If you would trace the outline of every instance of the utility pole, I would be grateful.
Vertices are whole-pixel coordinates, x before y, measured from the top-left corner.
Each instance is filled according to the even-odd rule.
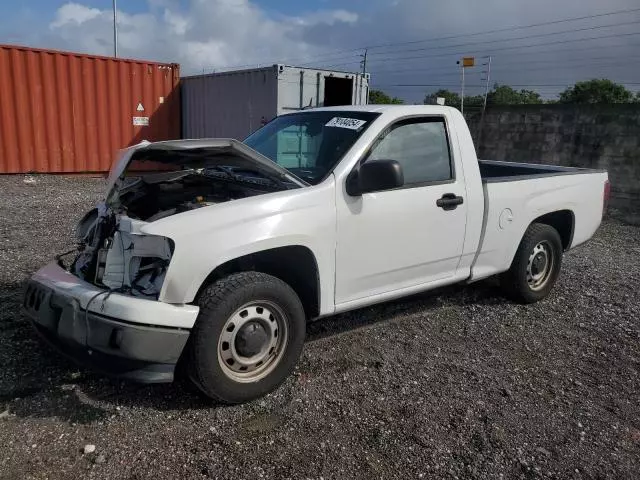
[[[486,76],[486,82],[484,98],[483,107],[481,114],[480,122],[478,128],[476,143],[478,149],[480,148],[480,144],[482,136],[486,108],[487,104],[490,82],[491,70],[492,56],[488,56],[488,61],[482,65],[487,67],[487,70],[483,72]]]
[[[462,71],[461,90],[461,112],[464,116],[464,107],[465,87],[465,67],[463,63],[462,67]]]
[[[361,63],[362,70],[362,74],[366,74],[367,58],[368,49],[365,49],[364,54],[360,55],[363,59],[360,63]]]
[[[465,86],[465,69],[470,68],[475,66],[475,57],[463,57],[461,61],[457,61],[457,64],[461,65],[462,70],[461,75],[462,76],[461,83],[461,113],[464,114],[464,108]]]
[[[117,2],[116,0],[112,0],[113,14],[113,31],[114,53],[114,57],[118,57],[117,33]]]
[[[488,95],[490,82],[491,68],[492,56],[488,56],[488,62],[483,65],[487,66],[487,70],[484,72],[482,72],[486,74],[486,83],[484,99],[483,108],[483,113],[484,115],[484,110],[486,110]]]

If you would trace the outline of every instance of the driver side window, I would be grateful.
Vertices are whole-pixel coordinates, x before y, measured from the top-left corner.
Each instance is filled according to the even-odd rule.
[[[402,167],[404,176],[405,186],[434,182],[446,181],[454,178],[446,127],[443,118],[429,118],[427,119],[414,119],[402,121],[392,125],[389,129],[376,143],[365,161],[386,160],[397,160]]]

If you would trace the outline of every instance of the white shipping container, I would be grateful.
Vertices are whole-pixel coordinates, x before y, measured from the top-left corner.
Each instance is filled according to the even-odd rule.
[[[262,68],[183,77],[181,81],[182,115],[182,138],[235,138],[241,140],[278,115],[310,107],[348,105],[363,105],[368,103],[369,83],[369,74],[354,73],[296,67],[284,65],[275,65]]]

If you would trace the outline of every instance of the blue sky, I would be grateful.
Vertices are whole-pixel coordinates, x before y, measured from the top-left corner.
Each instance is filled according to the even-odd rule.
[[[282,62],[343,70],[359,70],[364,47],[370,46],[368,69],[372,76],[372,85],[411,102],[419,102],[426,93],[440,88],[459,89],[459,72],[454,64],[461,56],[492,57],[492,81],[539,91],[544,97],[551,97],[578,80],[608,77],[637,91],[640,87],[640,5],[637,0],[482,0],[353,0],[347,1],[325,0],[118,0],[119,56],[180,63],[184,73],[200,73],[238,65],[272,64]],[[113,53],[111,0],[77,0],[71,1],[23,0],[2,5],[0,20],[0,42],[108,55]],[[468,93],[480,93],[485,80],[484,67],[468,70]]]

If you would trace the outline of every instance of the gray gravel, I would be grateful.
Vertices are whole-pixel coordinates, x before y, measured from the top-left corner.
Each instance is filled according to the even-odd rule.
[[[98,198],[104,183],[101,179],[36,176],[36,184],[25,184],[21,175],[0,178],[0,478],[154,478],[364,478],[594,478],[639,478],[640,464],[640,229],[611,220],[605,223],[593,241],[566,256],[562,277],[549,299],[532,306],[519,306],[503,299],[492,281],[465,288],[451,288],[322,320],[310,326],[309,339],[296,374],[274,393],[247,405],[228,407],[213,406],[184,384],[144,386],[107,379],[75,366],[40,344],[19,310],[22,282],[33,271],[70,245],[72,225]],[[95,451],[84,454],[85,445],[95,445]]]

